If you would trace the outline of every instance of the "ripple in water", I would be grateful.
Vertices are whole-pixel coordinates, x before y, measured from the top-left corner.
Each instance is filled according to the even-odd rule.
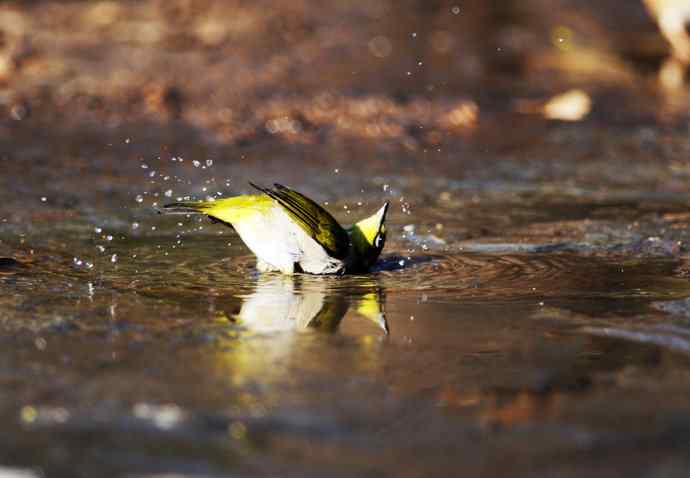
[[[380,263],[378,275],[389,293],[401,293],[421,291],[442,292],[447,297],[489,299],[576,297],[584,299],[602,298],[649,297],[669,298],[687,295],[689,289],[686,281],[669,277],[659,277],[657,264],[652,261],[623,263],[615,260],[581,256],[567,253],[534,254],[508,254],[502,255],[465,253],[456,255],[442,255],[412,256],[398,261],[399,257],[387,257]]]

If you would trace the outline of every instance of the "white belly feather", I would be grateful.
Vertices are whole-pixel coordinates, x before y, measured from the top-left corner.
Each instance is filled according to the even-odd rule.
[[[289,216],[281,207],[276,206],[266,213],[253,215],[244,219],[233,226],[241,238],[258,259],[264,263],[269,270],[276,270],[289,274],[294,272],[296,263],[300,265],[301,269],[305,272],[316,274],[331,274],[339,272],[344,266],[344,262],[329,256],[326,251],[299,226]]]

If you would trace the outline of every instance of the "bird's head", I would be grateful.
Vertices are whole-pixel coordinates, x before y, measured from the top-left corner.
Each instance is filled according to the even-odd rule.
[[[358,271],[365,271],[375,263],[384,247],[386,236],[386,232],[384,223],[389,204],[387,201],[375,214],[354,224],[350,229],[350,234],[353,253],[351,268]]]

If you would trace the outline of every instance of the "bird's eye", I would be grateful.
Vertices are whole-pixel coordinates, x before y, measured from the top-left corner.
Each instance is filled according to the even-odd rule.
[[[382,242],[382,238],[380,234],[378,234],[375,238],[374,242],[374,246],[378,248],[379,247],[380,247]]]

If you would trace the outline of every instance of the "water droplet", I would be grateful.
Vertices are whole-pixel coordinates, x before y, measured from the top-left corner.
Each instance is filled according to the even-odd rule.
[[[137,222],[133,222],[135,223],[132,223],[132,229],[138,229],[140,226],[141,225]]]
[[[44,202],[48,201],[47,200],[47,197],[43,196],[45,197],[41,197],[41,201]]]
[[[150,167],[146,164],[144,162],[141,166],[142,169],[147,169]]]
[[[102,228],[100,227],[95,227],[94,230],[95,232],[100,234],[102,232]]]
[[[207,167],[211,167],[213,164],[213,160],[209,159],[208,158],[205,162]]]
[[[451,10],[454,15],[458,15],[460,12],[460,7],[458,6],[453,6]]]
[[[144,199],[142,195],[140,194],[138,195],[137,195],[135,199],[137,203],[142,203]]]
[[[164,194],[166,198],[167,197],[171,197],[173,192],[170,188],[169,190],[166,190]]]
[[[390,187],[388,184],[384,184],[382,188],[384,192],[388,191]]]
[[[194,160],[193,162],[193,166],[195,167],[199,167],[201,164],[198,160]]]
[[[111,235],[107,235],[106,238],[107,241],[111,241],[113,240],[113,236]]]
[[[99,252],[103,252],[105,251],[105,247],[101,245],[98,245],[97,248]]]
[[[118,258],[117,254],[113,254],[111,257],[111,261],[112,263],[116,263],[118,259]]]

